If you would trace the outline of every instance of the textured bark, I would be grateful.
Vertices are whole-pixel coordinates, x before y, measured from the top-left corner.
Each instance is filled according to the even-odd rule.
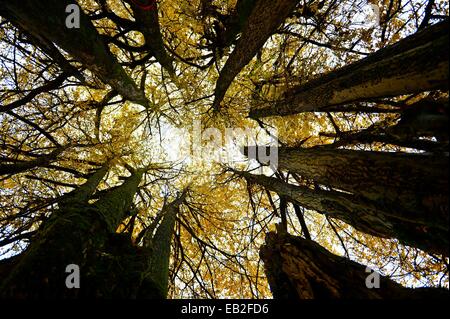
[[[63,196],[59,203],[60,208],[67,206],[79,204],[87,204],[89,199],[96,189],[98,185],[105,176],[109,169],[109,165],[107,164],[102,167],[89,176],[89,177],[85,183],[81,185],[77,188],[70,192],[64,195]]]
[[[448,202],[447,198],[448,188],[448,155],[435,154],[401,153],[362,151],[339,149],[317,148],[304,149],[294,148],[278,148],[278,167],[330,187],[363,196],[370,200],[402,208],[412,219],[421,216],[428,216],[440,223],[448,223]]]
[[[448,19],[425,29],[400,41],[394,45],[382,49],[364,59],[322,76],[307,83],[296,87],[286,92],[283,99],[278,101],[263,103],[259,106],[250,110],[249,117],[258,118],[277,115],[281,116],[286,115],[314,111],[323,111],[330,107],[353,102],[420,92],[437,89],[448,89],[449,71],[449,43],[448,39],[449,23]],[[346,111],[343,106],[342,111]]]
[[[162,212],[162,220],[154,235],[148,231],[144,239],[144,249],[149,253],[148,267],[143,273],[143,282],[146,283],[141,290],[139,294],[147,297],[149,296],[156,298],[166,298],[168,292],[169,270],[169,264],[171,245],[176,218],[178,214],[180,205],[185,199],[186,192],[183,192],[179,197],[172,202],[164,206]],[[156,291],[157,295],[151,295]],[[150,292],[147,288],[151,288]]]
[[[127,214],[127,212],[133,201],[134,196],[138,189],[139,184],[146,169],[138,169],[119,187],[114,189],[103,196],[96,202],[92,205],[94,209],[96,209],[106,223],[110,232],[115,232],[117,228]]]
[[[133,15],[139,27],[139,31],[141,31],[144,36],[146,46],[148,46],[151,52],[158,62],[168,71],[171,76],[175,76],[175,72],[172,64],[173,60],[166,51],[161,33],[158,14],[157,3],[154,3],[154,9],[148,10],[144,10],[140,7],[135,4],[131,1],[129,2],[133,11]]]
[[[125,98],[129,100],[142,105],[148,108],[148,101],[142,91],[138,89],[136,85],[116,60],[103,41],[95,28],[87,16],[80,9],[80,28],[74,28],[70,29],[66,27],[65,21],[68,14],[65,11],[67,6],[74,2],[69,0],[59,0],[37,1],[28,0],[20,1],[16,0],[8,1],[1,0],[0,3],[1,8],[0,13],[13,23],[17,24],[21,29],[25,30],[35,38],[44,44],[50,41],[54,43],[66,51],[102,80],[104,82],[110,85]]]
[[[260,255],[264,263],[266,273],[274,298],[279,299],[291,299],[295,300],[304,299],[422,299],[449,298],[449,290],[436,288],[407,288],[381,275],[379,288],[367,288],[366,279],[370,273],[366,272],[366,267],[343,257],[338,256],[331,253],[313,241],[285,234],[267,233],[265,245],[260,248]]]
[[[213,103],[213,108],[218,110],[229,86],[240,71],[247,65],[268,39],[292,12],[300,1],[296,0],[257,0],[248,19],[243,28],[241,36],[235,48],[228,58],[220,74],[216,84],[215,93],[215,99]]]
[[[258,184],[272,191],[294,203],[298,204],[308,209],[314,210],[345,222],[360,231],[375,236],[385,238],[396,238],[404,244],[422,249],[427,252],[449,256],[448,223],[443,224],[441,219],[424,214],[414,214],[393,203],[386,203],[382,201],[371,200],[363,196],[355,195],[333,190],[311,189],[307,187],[289,184],[278,179],[260,175],[255,175],[245,172],[235,172],[246,178],[248,182]],[[448,219],[448,212],[445,218]]]
[[[0,296],[4,297],[25,298],[53,298],[92,297],[113,297],[115,292],[121,291],[113,288],[127,281],[120,278],[121,274],[114,273],[113,265],[118,261],[114,254],[125,249],[112,244],[116,237],[114,233],[118,225],[125,217],[138,186],[142,172],[138,171],[130,177],[119,187],[108,193],[93,204],[88,204],[87,200],[96,189],[97,185],[106,173],[107,169],[102,168],[88,179],[78,190],[70,192],[61,208],[53,214],[47,222],[42,225],[30,245],[20,256],[20,260],[8,275],[0,282]],[[67,289],[65,285],[66,276],[65,269],[68,264],[76,264],[80,267],[81,277],[81,289]],[[135,251],[131,244],[124,245],[128,251]],[[116,282],[109,282],[108,278],[115,278]],[[136,256],[140,256],[130,252],[127,256]],[[130,276],[126,272],[123,276]],[[131,260],[129,265],[136,261]]]

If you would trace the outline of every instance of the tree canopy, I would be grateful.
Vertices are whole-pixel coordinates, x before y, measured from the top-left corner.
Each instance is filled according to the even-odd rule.
[[[0,296],[30,297],[24,291],[48,287],[48,296],[57,296],[66,275],[59,267],[78,262],[89,289],[79,294],[72,291],[66,297],[185,298],[268,298],[293,294],[300,298],[354,297],[364,293],[348,285],[339,290],[339,280],[346,280],[340,260],[352,260],[348,269],[357,272],[367,266],[381,273],[389,291],[369,294],[368,298],[421,297],[428,293],[418,289],[410,294],[404,287],[449,288],[448,195],[448,117],[449,1],[351,0],[196,0],[190,1],[110,0],[0,0],[0,279]],[[254,154],[270,154],[276,140],[276,166],[272,166]],[[321,293],[312,288],[320,277],[328,283]],[[80,9],[78,16],[66,9],[75,2]],[[67,27],[68,18],[79,19],[79,27]],[[350,280],[363,280],[359,274]]]

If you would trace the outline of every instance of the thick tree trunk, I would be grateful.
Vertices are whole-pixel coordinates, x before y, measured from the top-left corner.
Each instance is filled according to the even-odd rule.
[[[91,206],[100,213],[107,225],[108,229],[111,233],[115,232],[117,228],[127,214],[127,212],[133,201],[134,196],[138,189],[139,184],[146,169],[138,169],[119,187],[114,189],[103,196]]]
[[[183,192],[179,197],[172,202],[164,206],[161,212],[162,214],[162,220],[154,235],[148,231],[144,239],[144,248],[149,254],[148,267],[144,270],[142,275],[145,285],[141,288],[139,297],[148,298],[166,298],[168,292],[169,270],[169,265],[171,246],[175,223],[179,211],[179,207],[185,198],[186,192]]]
[[[106,287],[114,287],[114,283],[104,282],[108,278],[104,272],[105,259],[109,264],[113,263],[103,256],[111,250],[110,243],[119,224],[126,215],[140,181],[143,172],[139,170],[134,173],[119,187],[108,193],[92,205],[86,202],[95,190],[98,184],[107,172],[107,168],[103,167],[89,178],[86,183],[76,190],[68,194],[61,206],[39,230],[29,247],[21,255],[19,261],[7,277],[3,278],[0,287],[0,296],[4,297],[25,298],[67,298],[83,296],[110,296],[113,290]],[[68,289],[65,284],[66,276],[66,266],[73,263],[80,267],[81,277],[81,289]]]
[[[402,211],[407,212],[406,218],[434,218],[436,222],[447,224],[449,220],[448,215],[448,156],[439,154],[398,153],[348,150],[323,148],[318,147],[306,149],[292,148],[278,148],[278,167],[283,170],[289,171],[315,181],[320,184],[362,196],[372,201],[403,208]]]
[[[80,28],[66,28],[66,18],[69,13],[66,13],[66,7],[75,2],[68,0],[52,0],[44,1],[22,0],[14,0],[8,1],[0,0],[1,14],[40,41],[44,44],[49,41],[53,42],[70,54],[88,69],[95,74],[104,82],[110,85],[125,98],[129,100],[142,105],[148,108],[148,101],[142,91],[138,89],[136,85],[116,60],[103,41],[94,26],[84,12],[80,8]]]
[[[274,298],[279,299],[395,299],[449,298],[449,291],[445,289],[433,288],[421,288],[413,289],[404,287],[383,276],[379,276],[379,286],[368,276],[375,275],[370,271],[366,273],[366,267],[343,257],[338,256],[331,253],[313,241],[285,234],[267,233],[265,245],[260,248],[260,255],[264,263],[266,273]],[[375,287],[370,285],[375,283]],[[368,280],[369,285],[365,284]]]
[[[246,178],[248,182],[258,184],[271,191],[275,192],[280,196],[285,197],[290,201],[298,204],[308,209],[314,210],[345,222],[360,231],[374,236],[386,238],[396,238],[404,244],[419,248],[430,253],[441,254],[445,256],[449,256],[448,223],[443,224],[441,219],[422,214],[421,215],[413,214],[396,205],[372,200],[364,197],[333,190],[311,189],[309,187],[292,185],[278,179],[260,175],[255,175],[245,172],[235,172]]]
[[[104,178],[107,173],[109,169],[109,165],[107,164],[97,170],[89,176],[85,183],[79,186],[79,187],[68,193],[63,195],[61,200],[58,201],[59,207],[61,209],[68,207],[72,205],[83,204],[88,204],[88,200],[95,191],[100,182]]]
[[[448,19],[425,29],[400,41],[392,46],[384,48],[362,60],[327,74],[290,90],[285,93],[285,98],[279,101],[263,103],[256,108],[252,108],[249,117],[258,118],[276,115],[280,116],[313,111],[323,111],[330,107],[353,102],[420,92],[437,89],[448,89],[449,71],[449,23]],[[344,106],[341,111],[346,111]]]
[[[298,0],[257,0],[242,30],[242,34],[235,48],[228,58],[220,74],[216,84],[215,93],[215,99],[213,103],[213,109],[219,110],[221,101],[223,100],[227,90],[238,73],[247,65],[268,39],[291,13],[299,2]]]

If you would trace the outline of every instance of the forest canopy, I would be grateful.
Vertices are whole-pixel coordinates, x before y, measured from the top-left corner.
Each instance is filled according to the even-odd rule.
[[[185,1],[163,0],[0,0],[0,297],[115,298],[426,298],[448,294],[449,284],[448,135],[449,1],[381,0],[197,0]],[[66,287],[66,265],[78,265],[82,281],[79,290]],[[382,275],[380,290],[366,288],[367,267]]]

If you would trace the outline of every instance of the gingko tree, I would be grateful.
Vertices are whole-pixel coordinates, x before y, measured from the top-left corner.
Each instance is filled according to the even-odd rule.
[[[431,298],[445,296],[448,283],[448,1],[378,1],[379,25],[367,22],[365,1],[168,0],[86,1],[0,1],[0,297],[5,298],[409,298]]]
[[[399,122],[394,125],[385,124],[384,128],[379,128],[364,141],[364,132],[354,134],[355,140],[347,144],[345,140],[351,134],[344,137],[339,126],[328,111],[328,116],[336,132],[336,137],[342,136],[344,141],[335,145],[322,145],[312,148],[281,148],[279,154],[279,168],[313,182],[313,187],[306,185],[293,185],[279,179],[238,172],[251,182],[255,182],[293,202],[342,220],[359,230],[375,236],[396,238],[405,244],[448,257],[449,247],[447,237],[449,229],[445,226],[448,222],[448,201],[445,194],[448,189],[448,154],[442,151],[448,143],[448,103],[430,96],[405,107]],[[281,102],[268,102],[273,113],[267,108],[252,109],[249,115],[253,117],[263,117],[273,115],[285,115],[310,111],[326,111],[333,107],[333,112],[345,111],[348,103],[411,93],[418,93],[439,88],[444,89],[448,86],[448,48],[447,37],[448,21],[444,21],[376,52],[362,60],[287,91],[284,97],[291,96],[291,100],[286,99]],[[337,148],[357,143],[368,144],[378,141],[420,149],[429,149],[424,145],[420,145],[420,137],[438,139],[437,148],[428,153],[364,151]],[[415,77],[407,72],[415,67],[429,66],[429,56],[437,63],[427,71],[421,69],[416,75],[428,83],[413,80],[414,86],[407,82]],[[396,70],[398,56],[410,51],[421,52],[422,58],[416,57]],[[420,167],[435,170],[419,173],[413,166],[424,160]],[[376,71],[384,62],[388,72]],[[410,156],[415,157],[409,165],[405,161]],[[392,75],[392,81],[379,75]],[[439,43],[444,46],[436,50],[432,49]],[[290,111],[284,111],[288,107],[299,107]],[[364,77],[355,74],[359,72],[367,73]],[[375,76],[378,80],[370,80],[370,76]],[[352,78],[358,78],[356,85]],[[437,109],[432,105],[441,105]]]

